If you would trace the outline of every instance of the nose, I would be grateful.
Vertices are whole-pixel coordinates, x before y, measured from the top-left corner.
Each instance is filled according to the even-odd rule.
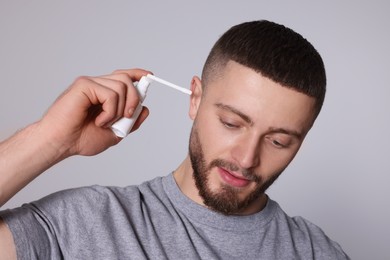
[[[249,136],[237,141],[231,152],[231,154],[234,160],[238,163],[240,167],[244,169],[248,169],[253,168],[259,166],[260,162],[260,142],[258,138],[254,136]]]

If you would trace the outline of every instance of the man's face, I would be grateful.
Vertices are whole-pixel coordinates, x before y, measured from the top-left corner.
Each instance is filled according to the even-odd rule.
[[[190,114],[194,121],[190,139],[190,156],[195,184],[205,205],[219,212],[226,214],[249,214],[257,211],[258,199],[289,164],[297,152],[312,124],[314,119],[314,108],[315,100],[308,96],[280,85],[254,71],[235,62],[229,62],[226,67],[222,76],[210,82],[204,95],[191,105]]]

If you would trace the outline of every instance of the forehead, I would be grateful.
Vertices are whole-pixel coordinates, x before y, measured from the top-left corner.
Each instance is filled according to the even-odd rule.
[[[212,104],[222,103],[233,107],[251,118],[254,123],[269,124],[269,127],[287,127],[302,131],[308,131],[314,120],[314,111],[315,99],[304,94],[283,86],[265,77],[251,69],[233,61],[229,61],[221,75],[210,82],[204,97],[205,103]]]

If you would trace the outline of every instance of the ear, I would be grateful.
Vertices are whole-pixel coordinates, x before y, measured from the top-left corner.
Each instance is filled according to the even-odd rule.
[[[202,84],[200,78],[196,76],[195,75],[192,79],[191,84],[191,89],[192,93],[190,98],[190,102],[189,115],[192,120],[194,120],[197,114],[202,97],[202,93],[203,89],[202,88]]]

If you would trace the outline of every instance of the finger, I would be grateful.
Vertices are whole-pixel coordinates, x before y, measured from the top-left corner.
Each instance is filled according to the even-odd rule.
[[[91,113],[91,109],[96,109],[97,105],[101,107],[100,112],[95,119],[95,125],[101,126],[113,119],[117,113],[117,106],[119,97],[118,93],[111,89],[104,86],[93,80],[89,77],[79,77],[73,84],[71,88],[66,91],[59,99],[58,102],[64,103],[63,107],[67,107],[69,108],[67,117],[73,117],[77,114],[77,110],[86,112]]]
[[[92,80],[98,84],[112,90],[117,93],[117,103],[116,114],[114,118],[110,121],[115,121],[122,117],[123,115],[124,108],[126,103],[126,99],[129,87],[128,88],[128,84],[132,85],[131,81],[127,82],[127,83],[122,80],[110,79],[111,78],[101,77],[90,78]],[[139,99],[137,93],[132,94],[133,103],[137,104]],[[130,88],[135,88],[131,86],[130,86]]]
[[[97,77],[91,77],[92,80],[101,85],[113,90],[119,95],[113,96],[112,95],[108,101],[112,101],[109,103],[102,103],[102,111],[96,119],[95,123],[100,126],[104,121],[104,125],[106,126],[110,125],[123,116],[130,118],[135,110],[139,102],[139,98],[138,93],[134,86],[132,82],[134,81],[138,81],[141,77],[152,73],[149,71],[141,69],[128,69],[126,70],[117,70],[111,74],[103,76]],[[113,107],[115,100],[117,105],[116,110],[115,116],[112,117]]]
[[[128,70],[118,70],[116,71],[111,75],[108,76],[115,78],[120,77],[125,81],[130,80],[131,82],[140,80],[142,76],[146,76],[148,74],[152,74],[152,72],[146,70],[140,69],[132,69]],[[138,93],[134,87],[129,87],[128,92],[126,98],[126,102],[123,113],[124,116],[130,118],[133,114],[138,104],[139,100],[137,100],[131,99],[135,92],[138,97]],[[125,78],[128,77],[127,79]]]
[[[110,89],[106,88],[105,87],[105,91],[101,90],[97,92],[98,98],[101,105],[101,110],[100,112],[95,119],[95,124],[98,126],[105,126],[110,125],[112,121],[113,123],[118,117],[118,109],[117,105],[118,103],[119,97],[118,93]]]
[[[134,81],[138,81],[140,80],[142,76],[146,76],[148,74],[153,74],[152,72],[147,70],[137,68],[135,69],[120,69],[113,72],[112,74],[127,74],[133,82]]]
[[[138,118],[134,124],[134,125],[131,130],[131,132],[132,132],[138,129],[149,115],[149,109],[147,107],[143,107],[143,108]]]
[[[112,74],[103,76],[100,78],[104,78],[119,81],[127,85],[125,95],[123,95],[124,100],[123,107],[120,107],[121,116],[124,116],[128,118],[131,118],[140,100],[139,101],[139,96],[137,91],[133,84],[133,82],[129,75],[125,73],[119,73],[115,74]]]

